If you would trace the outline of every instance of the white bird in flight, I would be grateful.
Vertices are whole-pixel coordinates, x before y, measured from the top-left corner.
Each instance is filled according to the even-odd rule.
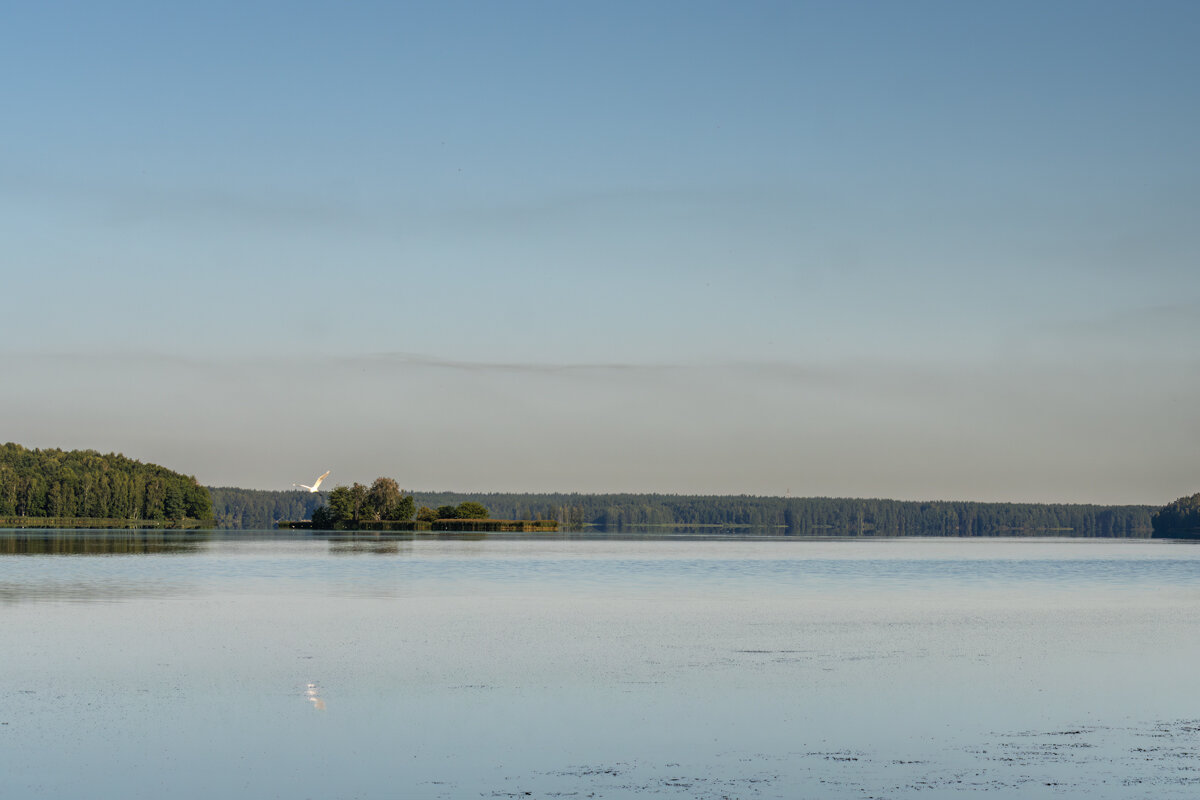
[[[322,482],[330,473],[330,471],[326,471],[325,473],[319,476],[311,486],[302,484],[293,483],[294,486],[306,489],[311,493],[317,492]]]

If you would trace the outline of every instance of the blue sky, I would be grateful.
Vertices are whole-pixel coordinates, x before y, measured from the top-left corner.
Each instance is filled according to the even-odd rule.
[[[13,4],[0,11],[0,238],[7,333],[0,345],[0,438],[33,446],[113,450],[192,473],[207,484],[281,489],[331,468],[333,483],[390,475],[414,489],[644,491],[1160,503],[1200,489],[1200,357],[1200,7],[1194,3],[725,2],[143,3]]]

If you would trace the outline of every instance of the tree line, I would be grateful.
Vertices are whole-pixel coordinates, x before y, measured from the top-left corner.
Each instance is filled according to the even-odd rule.
[[[116,454],[103,455],[93,450],[28,449],[18,444],[6,443],[0,447],[0,517],[19,518],[79,518],[165,521],[186,519],[209,520],[213,518],[210,493],[196,479],[154,464],[148,464]]]
[[[964,501],[908,501],[850,498],[793,498],[740,495],[610,494],[552,493],[472,493],[416,491],[410,494],[421,518],[421,508],[430,509],[436,518],[448,518],[443,511],[471,501],[485,506],[495,518],[557,521],[566,528],[589,526],[612,531],[659,525],[777,529],[802,535],[963,536],[1040,535],[1120,537],[1150,536],[1152,506],[1122,505],[987,503]],[[307,519],[323,501],[318,494],[227,489],[212,490],[219,523],[229,527],[270,528],[280,519]],[[236,508],[238,513],[222,516],[222,508]],[[229,524],[235,517],[241,524]]]
[[[1200,492],[1193,495],[1177,499],[1154,514],[1151,520],[1155,537],[1200,538]]]
[[[279,520],[309,520],[316,509],[328,502],[328,492],[258,490],[233,487],[207,487],[212,500],[214,521],[217,527],[227,529],[257,530],[272,529]]]
[[[616,531],[646,526],[691,526],[745,528],[775,528],[802,535],[970,536],[1031,535],[1141,537],[1150,536],[1153,507],[1132,505],[1112,506],[1077,504],[990,503],[967,501],[911,501],[853,498],[796,498],[743,495],[602,494],[495,494],[473,495],[446,492],[417,494],[418,501],[433,504],[457,502],[468,497],[485,502],[496,516],[523,519],[555,519],[567,527],[586,525]]]
[[[1180,499],[1160,510],[1150,506],[1120,505],[985,503],[962,501],[925,502],[851,498],[795,498],[731,495],[402,492],[392,478],[379,478],[371,485],[340,486],[329,492],[269,491],[200,486],[193,477],[112,453],[105,455],[93,450],[28,449],[12,442],[0,446],[0,518],[78,518],[132,520],[213,520],[220,528],[269,529],[280,520],[312,519],[332,524],[372,520],[402,521],[488,517],[530,520],[555,520],[568,529],[587,526],[616,531],[646,526],[692,526],[777,529],[802,535],[975,536],[1007,535],[1128,536],[1200,535],[1200,494]]]

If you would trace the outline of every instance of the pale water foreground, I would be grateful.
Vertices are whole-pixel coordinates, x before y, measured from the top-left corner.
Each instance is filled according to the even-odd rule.
[[[175,536],[159,532],[63,533],[19,531],[0,534],[0,797],[245,798],[672,797],[701,798],[1194,797],[1200,782],[1200,546],[1140,540],[726,540],[491,537],[474,540],[254,535]]]

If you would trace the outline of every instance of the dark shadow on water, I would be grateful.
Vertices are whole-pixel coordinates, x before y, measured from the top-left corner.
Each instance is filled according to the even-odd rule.
[[[18,529],[14,530],[0,530],[0,556],[13,555],[84,555],[88,556],[107,555],[187,554],[199,552],[211,541],[214,533],[207,531],[184,532],[147,529],[120,530],[81,529]]]

